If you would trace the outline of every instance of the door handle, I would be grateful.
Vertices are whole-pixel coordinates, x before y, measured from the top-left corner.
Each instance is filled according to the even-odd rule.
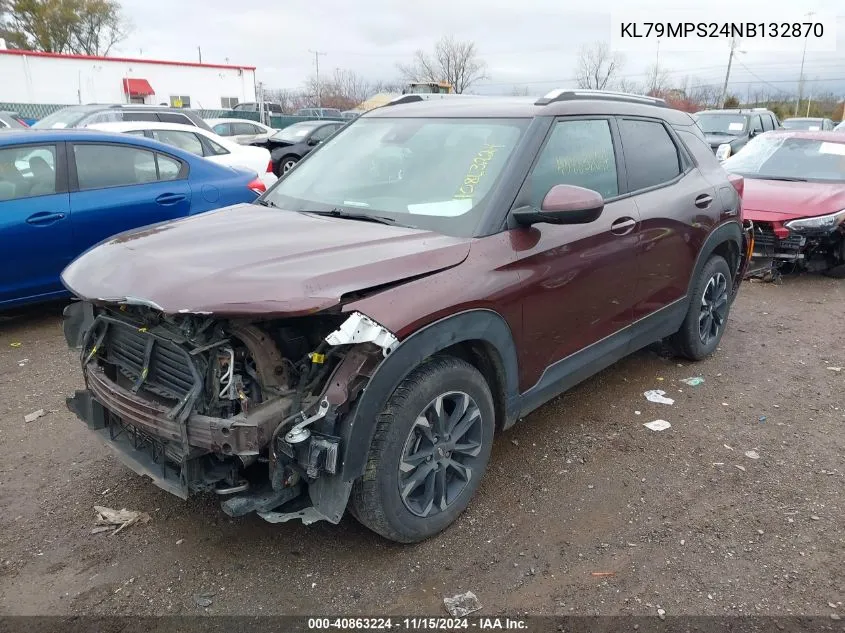
[[[709,207],[713,200],[712,196],[708,194],[703,194],[696,197],[695,202],[695,206],[699,208],[705,208]]]
[[[186,196],[181,194],[166,193],[157,197],[155,200],[158,204],[167,206],[175,204],[182,201],[186,199]]]
[[[629,233],[633,230],[637,223],[633,218],[625,217],[618,219],[611,224],[611,232],[615,235],[623,236]]]
[[[30,216],[26,220],[27,223],[33,225],[48,225],[65,218],[65,213],[38,212]]]

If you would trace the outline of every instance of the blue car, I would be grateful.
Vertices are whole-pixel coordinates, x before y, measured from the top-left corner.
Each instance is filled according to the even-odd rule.
[[[28,130],[19,132],[8,131],[0,136],[0,272],[0,309],[63,297],[68,294],[60,282],[60,272],[77,256],[92,246],[117,233],[154,223],[192,215],[234,204],[254,201],[265,189],[256,174],[213,163],[188,152],[143,137],[82,130]]]

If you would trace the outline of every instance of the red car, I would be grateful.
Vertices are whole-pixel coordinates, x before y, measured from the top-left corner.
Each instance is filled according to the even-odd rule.
[[[745,178],[743,201],[744,217],[755,224],[755,244],[753,260],[749,268],[750,273],[805,270],[812,272],[821,272],[838,277],[845,276],[845,134],[822,131],[775,131],[756,137],[739,153],[722,163],[726,170]]]

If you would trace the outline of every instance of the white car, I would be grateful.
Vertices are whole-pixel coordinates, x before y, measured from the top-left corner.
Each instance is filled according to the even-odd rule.
[[[241,145],[195,126],[145,121],[128,121],[93,124],[86,127],[90,129],[131,134],[142,135],[179,148],[220,164],[253,170],[268,189],[278,178],[273,174],[270,152],[264,148]]]
[[[206,123],[212,128],[214,132],[220,136],[225,137],[240,144],[246,145],[265,142],[268,138],[277,132],[277,130],[258,122],[246,119],[224,118],[219,118],[215,119],[206,119]]]

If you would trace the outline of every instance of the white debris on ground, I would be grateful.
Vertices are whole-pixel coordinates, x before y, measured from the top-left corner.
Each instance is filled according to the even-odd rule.
[[[645,423],[642,425],[653,431],[662,431],[667,429],[671,427],[671,425],[668,421],[662,420],[655,420],[649,423]]]
[[[150,520],[150,516],[143,512],[124,509],[116,510],[102,506],[93,506],[97,515],[96,523],[97,527],[93,528],[91,533],[95,534],[111,530],[113,535],[130,526],[138,522],[146,523]]]
[[[690,386],[697,386],[705,382],[704,377],[690,377],[688,378],[682,379],[679,381]]]
[[[446,610],[454,617],[464,617],[481,609],[481,605],[477,597],[471,590],[466,593],[444,598],[443,600]]]
[[[650,402],[670,405],[674,404],[674,400],[665,396],[666,392],[662,390],[650,390],[645,392],[644,391],[644,395]]]
[[[745,456],[751,459],[752,459],[756,460],[760,458],[760,456],[758,452],[754,450],[750,450],[745,452]]]
[[[35,411],[24,416],[25,423],[29,423],[34,421],[47,414],[44,409],[40,409]]]

